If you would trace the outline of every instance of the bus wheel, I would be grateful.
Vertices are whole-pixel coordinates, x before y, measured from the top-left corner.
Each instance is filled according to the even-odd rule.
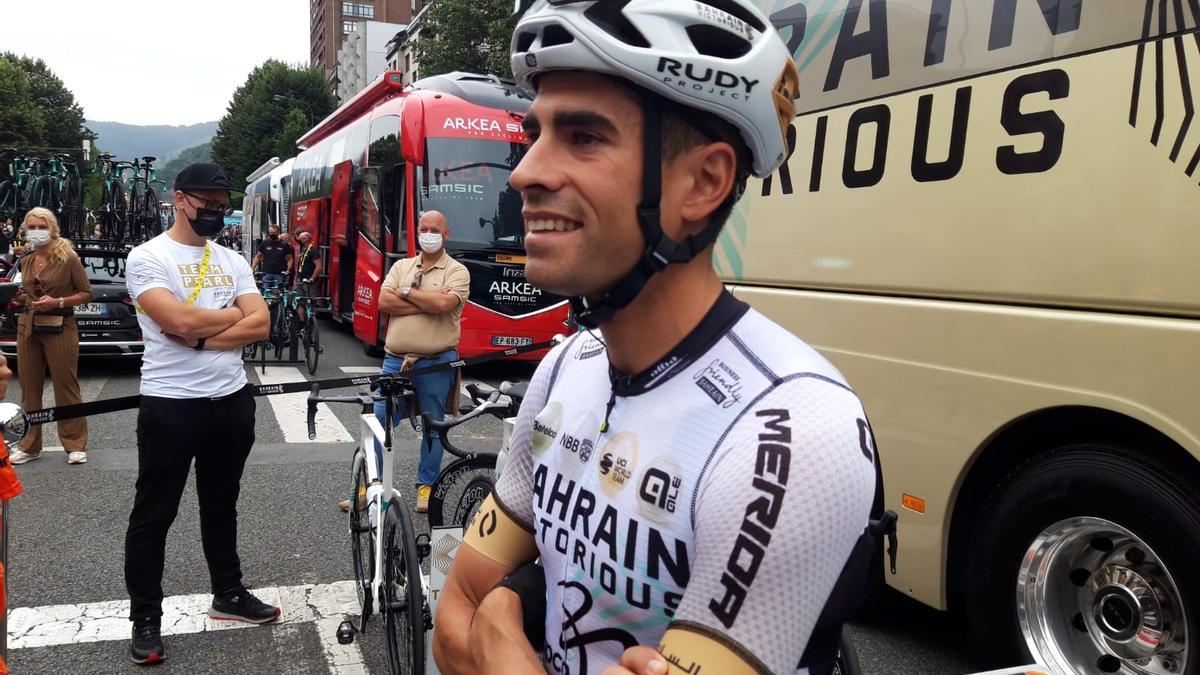
[[[1011,665],[1036,661],[1060,673],[1118,673],[1129,675],[1200,672],[1200,577],[1194,573],[1200,556],[1200,500],[1181,478],[1189,471],[1169,472],[1126,449],[1093,445],[1068,445],[1040,454],[1017,468],[1000,482],[982,510],[969,540],[966,611],[977,653],[989,655],[995,665]]]
[[[382,358],[386,352],[383,349],[377,346],[363,342],[360,342],[363,352],[366,356],[374,358]]]

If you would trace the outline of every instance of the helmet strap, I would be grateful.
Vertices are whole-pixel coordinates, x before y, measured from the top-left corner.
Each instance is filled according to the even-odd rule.
[[[722,225],[711,221],[702,232],[687,237],[681,242],[676,242],[665,235],[661,226],[661,215],[663,123],[666,101],[658,95],[639,89],[643,104],[644,125],[642,201],[637,208],[638,221],[646,247],[636,264],[609,290],[593,301],[583,297],[573,297],[570,301],[577,322],[586,328],[595,328],[611,319],[617,312],[632,303],[654,274],[663,270],[669,263],[683,264],[689,262],[715,242]]]

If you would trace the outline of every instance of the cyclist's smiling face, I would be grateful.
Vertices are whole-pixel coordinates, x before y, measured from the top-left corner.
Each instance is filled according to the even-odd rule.
[[[636,218],[636,207],[641,195],[643,121],[640,102],[630,89],[605,76],[582,72],[548,73],[540,78],[538,94],[524,124],[533,144],[511,176],[511,185],[523,195],[528,262],[525,274],[531,282],[548,291],[568,295],[594,295],[612,286],[636,261],[643,245]]]

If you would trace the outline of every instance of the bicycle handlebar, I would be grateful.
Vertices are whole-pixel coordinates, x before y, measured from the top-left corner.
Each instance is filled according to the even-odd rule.
[[[409,379],[402,374],[381,375],[370,381],[371,390],[378,388],[381,393],[364,392],[351,396],[320,396],[320,384],[314,384],[307,399],[307,423],[309,440],[315,440],[316,436],[315,421],[316,407],[318,403],[353,403],[361,406],[365,412],[376,402],[399,398],[409,399],[415,392]],[[408,417],[414,431],[420,432],[422,428],[418,422],[411,405],[408,405]],[[390,435],[390,425],[386,426]]]
[[[489,408],[498,407],[508,408],[508,404],[499,404],[500,391],[492,390],[486,399],[469,412],[457,417],[447,417],[440,421],[433,420],[428,412],[423,412],[421,416],[424,425],[433,430],[444,432],[469,420],[479,416],[485,412],[489,412]],[[476,390],[471,392],[473,397],[478,389],[473,384],[468,386],[468,390]]]

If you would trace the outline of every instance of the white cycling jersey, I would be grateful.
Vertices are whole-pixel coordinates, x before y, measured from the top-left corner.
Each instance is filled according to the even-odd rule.
[[[667,628],[718,643],[757,671],[767,673],[803,672],[810,638],[870,519],[877,486],[873,439],[859,400],[838,371],[811,347],[725,292],[695,330],[656,366],[633,378],[612,374],[602,340],[589,334],[576,335],[544,359],[531,382],[512,437],[511,457],[492,497],[501,511],[534,538],[545,572],[548,596],[544,664],[550,673],[597,674],[634,644],[658,646]],[[666,656],[688,672],[696,655],[664,649]],[[488,520],[476,520],[483,537]]]

